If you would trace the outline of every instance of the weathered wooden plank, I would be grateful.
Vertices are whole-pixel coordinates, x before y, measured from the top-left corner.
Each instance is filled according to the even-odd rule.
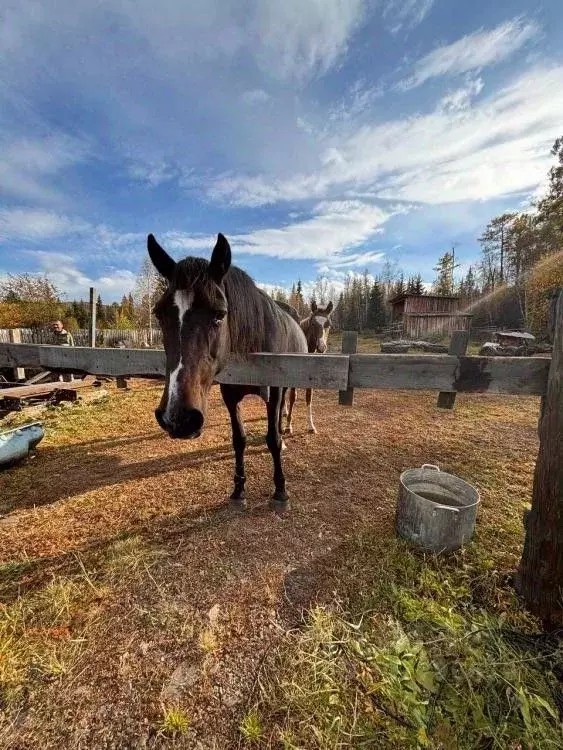
[[[288,387],[339,390],[346,388],[348,379],[348,357],[330,354],[317,355],[313,354],[279,354],[262,353],[250,355],[247,361],[231,362],[217,375],[216,380],[221,383],[279,387]]]
[[[44,367],[53,371],[84,372],[97,375],[122,376],[164,376],[166,371],[164,352],[159,350],[136,350],[46,346],[24,344],[20,345],[0,344],[0,367],[22,364],[29,367]],[[347,387],[348,369],[348,358],[341,355],[279,354],[262,353],[250,355],[248,360],[230,362],[217,377],[217,382],[226,383],[265,386],[279,386],[339,390]]]
[[[561,596],[563,583],[563,289],[559,291],[550,322],[553,350],[546,392],[543,402],[539,428],[540,446],[535,470],[531,511],[525,517],[526,534],[523,554],[516,579],[516,587],[532,611],[543,620],[547,628],[563,627],[563,601]]]
[[[54,371],[85,372],[90,374],[116,376],[126,375],[137,376],[163,376],[165,372],[165,361],[164,352],[159,350],[96,349],[83,347],[64,347],[30,344],[13,345],[9,344],[0,344],[0,367],[12,367],[18,365],[37,368],[41,367]]]
[[[357,352],[358,333],[354,331],[343,331],[341,351],[344,355],[352,354]],[[345,390],[341,390],[339,393],[339,405],[346,406],[352,406],[354,402],[354,388],[349,387]]]
[[[277,354],[261,353],[250,355],[249,360],[229,363],[217,378],[218,382],[238,384],[343,390],[348,387],[383,389],[403,389],[526,394],[545,394],[550,359],[537,357],[456,357],[449,355],[343,355]],[[162,377],[165,373],[164,352],[155,350],[97,349],[18,344],[0,344],[0,367],[42,367],[55,371],[84,372],[97,375]],[[349,362],[350,372],[347,378]]]
[[[542,395],[546,390],[550,359],[533,357],[455,357],[451,355],[385,355],[350,355],[350,370],[349,383],[351,387],[382,389],[433,390],[463,392],[480,392]]]
[[[14,368],[21,366],[26,368],[41,369],[40,352],[40,346],[33,344],[20,344],[0,343],[0,367],[5,368],[11,367]]]
[[[455,330],[452,335],[448,351],[448,354],[455,356],[462,356],[466,354],[467,347],[469,340],[469,331],[465,330]],[[438,408],[453,409],[455,404],[456,396],[456,392],[448,391],[442,391],[438,394],[437,405]]]
[[[41,384],[17,386],[10,388],[0,390],[0,399],[5,398],[16,398],[23,399],[46,395],[55,391],[64,390],[77,390],[88,387],[92,387],[95,381],[94,377],[88,376],[82,380],[75,380],[71,382],[53,382]]]

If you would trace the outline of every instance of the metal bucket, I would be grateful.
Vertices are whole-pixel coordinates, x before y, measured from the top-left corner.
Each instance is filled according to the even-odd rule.
[[[405,470],[400,477],[400,488],[395,520],[397,533],[402,537],[417,544],[424,549],[436,553],[458,549],[473,536],[480,497],[477,490],[465,481],[453,475],[441,471],[436,465],[424,464],[421,468]]]

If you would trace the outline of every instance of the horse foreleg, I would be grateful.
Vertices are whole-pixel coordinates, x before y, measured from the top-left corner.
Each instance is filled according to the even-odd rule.
[[[294,406],[296,399],[296,389],[292,387],[289,391],[289,406],[287,416],[286,428],[285,432],[291,435],[293,431],[292,426],[292,418]]]
[[[287,410],[286,403],[286,396],[287,388],[283,388],[281,395],[281,403],[279,411],[278,430],[281,437],[281,447],[282,451],[286,449],[286,445],[283,439],[283,435],[284,433],[283,429],[282,420],[283,411]]]
[[[280,430],[281,392],[280,388],[274,387],[270,387],[270,398],[267,405],[268,425],[268,430],[266,440],[268,448],[272,456],[274,467],[274,479],[275,491],[273,497],[273,505],[276,510],[285,510],[288,506],[288,496],[286,492],[285,476],[283,472],[281,460],[282,440]]]
[[[307,413],[309,425],[309,433],[316,433],[317,431],[313,422],[312,415],[312,389],[306,389],[306,397]]]
[[[240,507],[246,507],[245,492],[245,486],[246,478],[245,474],[244,455],[247,440],[243,421],[240,408],[241,394],[227,391],[227,393],[222,389],[223,398],[230,415],[232,431],[232,442],[235,454],[235,463],[234,488],[230,498],[231,502]]]

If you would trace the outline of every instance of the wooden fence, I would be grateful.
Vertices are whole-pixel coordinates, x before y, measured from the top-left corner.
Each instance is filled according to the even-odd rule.
[[[101,347],[146,348],[153,348],[162,347],[162,334],[159,328],[151,330],[147,329],[96,329],[96,345]],[[31,344],[52,344],[54,340],[53,332],[47,328],[21,328],[19,329],[0,329],[0,343],[8,343],[13,340],[11,336],[11,330],[19,331],[19,339],[22,343]],[[89,329],[80,329],[71,333],[76,347],[85,347],[90,346]]]
[[[219,383],[343,390],[351,388],[432,390],[458,392],[481,392],[544,395],[546,388],[550,359],[541,357],[485,357],[444,355],[344,354],[281,354],[262,353],[250,355],[246,360],[228,362],[216,378]],[[0,367],[13,368],[17,367],[121,377],[163,377],[166,371],[164,351],[158,350],[110,349],[48,346],[32,344],[0,344]]]
[[[493,357],[467,356],[456,352],[457,344],[453,342],[448,355],[327,354],[323,355],[274,354],[263,353],[250,355],[245,361],[230,361],[215,379],[222,383],[340,390],[342,404],[353,404],[353,388],[417,390],[433,390],[453,394],[460,392],[479,393],[530,394],[541,396],[540,447],[535,473],[532,509],[528,517],[525,547],[517,578],[518,587],[533,611],[548,622],[563,625],[563,605],[561,595],[563,575],[563,392],[563,291],[552,304],[552,322],[553,357]],[[75,348],[32,344],[2,343],[0,347],[0,368],[43,368],[47,370],[81,372],[93,375],[163,377],[165,373],[165,352],[154,350]],[[465,351],[468,336],[464,334],[458,352]],[[347,340],[346,349],[353,352],[355,348]],[[445,399],[451,407],[454,399]]]

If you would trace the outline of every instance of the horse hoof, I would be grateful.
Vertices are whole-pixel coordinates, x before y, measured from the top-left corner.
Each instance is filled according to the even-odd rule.
[[[317,434],[317,431],[315,427],[314,426],[309,428],[309,434]]]
[[[269,507],[277,513],[282,514],[286,512],[290,509],[290,502],[287,493],[279,491],[276,491],[270,501]]]
[[[231,496],[229,501],[230,507],[236,510],[246,510],[248,506],[246,498],[243,496]]]
[[[293,428],[290,426],[286,428],[283,433],[285,435],[291,436],[293,433]]]
[[[281,451],[285,451],[287,448],[287,447],[286,443],[285,443],[282,438],[281,445]]]

